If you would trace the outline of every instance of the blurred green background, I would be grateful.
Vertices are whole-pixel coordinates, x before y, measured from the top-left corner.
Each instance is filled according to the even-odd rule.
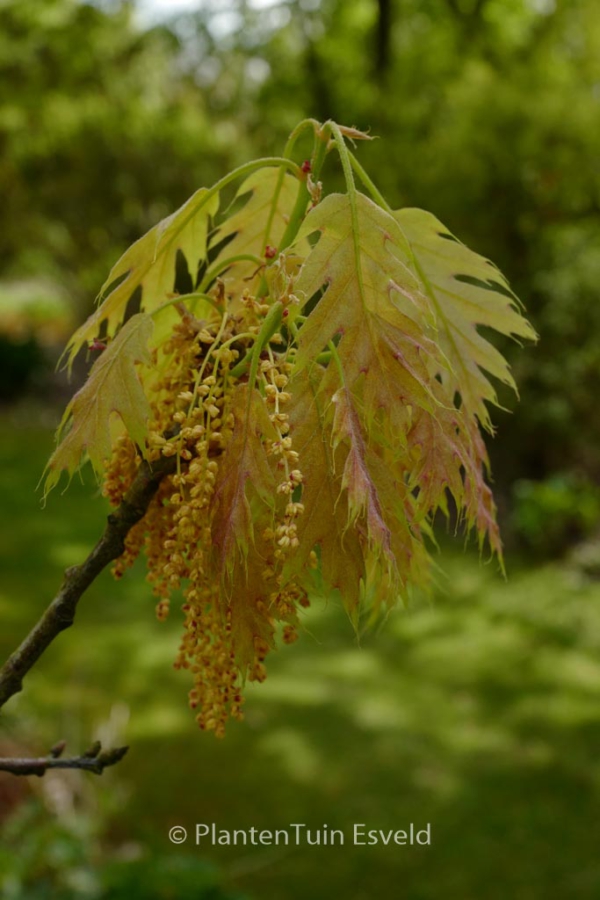
[[[61,636],[1,716],[0,754],[43,752],[62,736],[77,753],[95,738],[132,744],[127,759],[100,779],[71,773],[31,781],[0,777],[0,893],[11,900],[157,898],[343,898],[362,900],[390,892],[413,900],[598,898],[600,891],[597,825],[600,811],[600,416],[600,21],[596,0],[287,0],[80,2],[76,0],[0,0],[0,657],[11,651],[50,599],[66,566],[82,559],[100,531],[104,508],[89,477],[41,510],[35,490],[69,386],[53,370],[64,339],[87,314],[111,264],[135,238],[193,193],[253,156],[278,153],[295,122],[307,115],[368,129],[382,139],[359,147],[359,157],[392,204],[429,208],[461,239],[499,264],[524,302],[541,340],[536,349],[502,345],[520,386],[521,403],[504,394],[490,451],[508,566],[508,582],[443,533],[438,589],[358,642],[333,598],[314,598],[301,641],[274,656],[266,683],[249,691],[246,724],[231,727],[224,743],[198,733],[186,705],[186,676],[171,669],[180,623],[157,624],[141,567],[117,585],[106,575],[88,592],[75,628]],[[207,848],[169,845],[168,827],[206,821],[237,828],[327,824],[350,833],[354,821],[384,829],[432,823],[431,847]],[[339,172],[324,170],[325,189],[339,187]]]

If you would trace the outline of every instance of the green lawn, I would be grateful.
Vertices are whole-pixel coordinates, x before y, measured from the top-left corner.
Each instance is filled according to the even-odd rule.
[[[100,778],[72,775],[62,780],[90,821],[102,820],[105,833],[84,846],[78,866],[91,872],[116,855],[167,860],[163,889],[156,878],[153,898],[221,897],[184,886],[187,867],[214,862],[225,891],[274,900],[341,897],[354,900],[390,895],[416,900],[560,900],[600,895],[600,859],[597,849],[600,771],[600,588],[559,564],[533,570],[510,566],[507,583],[472,556],[461,556],[459,545],[441,556],[440,590],[432,600],[393,614],[358,646],[351,627],[336,600],[314,600],[301,641],[273,656],[266,684],[248,689],[246,723],[231,726],[223,743],[199,732],[186,705],[187,676],[170,668],[180,630],[176,611],[167,625],[157,624],[141,566],[117,585],[105,574],[84,597],[76,626],[59,637],[3,716],[4,733],[41,751],[64,736],[76,752],[97,736],[132,745],[123,763]],[[42,511],[34,489],[52,442],[47,430],[18,428],[6,421],[0,439],[0,652],[4,658],[39,614],[59,584],[63,567],[81,560],[102,528],[103,504],[90,481],[53,494]],[[215,821],[220,828],[281,828],[295,822],[341,829],[347,835],[344,847],[173,847],[166,836],[170,826]],[[354,822],[378,829],[431,826],[432,846],[354,847],[349,843]],[[35,821],[59,830],[74,810],[62,808],[45,793]],[[95,897],[76,880],[60,897]],[[6,832],[13,857],[19,854],[14,828]],[[49,896],[32,888],[23,897]]]

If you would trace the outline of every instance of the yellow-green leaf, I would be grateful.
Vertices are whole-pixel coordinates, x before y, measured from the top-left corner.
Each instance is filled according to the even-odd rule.
[[[221,262],[242,255],[254,256],[259,262],[265,262],[265,250],[267,246],[278,249],[301,185],[295,177],[277,168],[265,167],[256,171],[241,184],[236,196],[236,200],[247,196],[246,203],[232,215],[226,219],[216,232],[211,242],[213,246],[230,237],[230,242],[221,250],[211,268],[217,268]],[[258,270],[258,263],[251,260],[238,260],[230,265],[223,276],[228,296],[236,300],[248,286],[248,279]]]
[[[342,491],[342,476],[347,448],[339,446],[335,451],[332,446],[332,408],[322,408],[323,399],[318,389],[324,373],[318,366],[311,373],[306,369],[298,372],[290,383],[291,400],[290,413],[291,434],[294,448],[298,453],[303,476],[302,499],[304,514],[298,518],[298,533],[300,544],[289,568],[298,571],[306,568],[312,548],[319,547],[323,579],[327,587],[339,590],[347,610],[353,615],[360,598],[360,585],[365,575],[362,549],[357,530],[348,528],[349,516],[347,495]]]
[[[358,530],[364,571],[378,571],[392,590],[402,589],[404,583],[417,580],[422,569],[422,529],[438,508],[446,510],[446,491],[450,492],[469,525],[476,527],[481,538],[487,535],[493,548],[500,550],[491,497],[483,476],[486,461],[485,448],[473,426],[467,406],[455,407],[455,393],[464,382],[455,377],[442,342],[438,308],[414,263],[413,251],[394,217],[359,193],[352,198],[331,194],[308,215],[299,236],[319,232],[319,240],[302,267],[294,290],[306,302],[321,295],[300,331],[296,371],[301,372],[328,347],[332,358],[319,386],[320,402],[326,416],[328,402],[336,406],[331,435],[341,453],[342,479],[339,488],[345,498],[348,533]],[[528,334],[516,311],[508,323]],[[331,545],[331,536],[319,535],[320,544]],[[491,361],[500,355],[490,347]]]
[[[435,312],[439,344],[451,366],[438,370],[451,396],[458,392],[468,413],[476,416],[487,430],[493,431],[486,402],[497,404],[496,392],[484,371],[517,390],[505,358],[477,331],[477,326],[485,326],[505,335],[535,339],[535,332],[519,311],[518,302],[504,277],[494,265],[459,242],[435,216],[422,210],[406,208],[393,214],[409,243],[414,259],[415,269]]]
[[[333,193],[324,199],[307,217],[299,235],[301,239],[318,230],[319,241],[306,260],[296,284],[295,293],[306,302],[325,286],[325,293],[301,329],[297,367],[306,366],[321,353],[334,338],[340,338],[337,350],[346,386],[354,390],[362,383],[363,403],[371,418],[382,413],[398,434],[406,429],[407,408],[412,404],[431,409],[435,405],[430,384],[431,356],[436,366],[443,364],[436,345],[428,335],[424,324],[430,316],[428,302],[410,265],[410,249],[394,218],[361,194],[356,194],[356,221],[349,197]]]
[[[169,293],[174,291],[176,258],[178,250],[184,254],[191,274],[194,279],[200,260],[205,259],[207,250],[207,236],[210,218],[218,211],[219,198],[217,193],[202,187],[177,211],[160,222],[129,248],[112,268],[100,292],[101,298],[116,281],[121,280],[103,300],[100,306],[75,333],[68,344],[67,351],[69,364],[83,345],[97,336],[105,326],[106,336],[112,337],[124,321],[127,304],[135,290],[142,287],[140,310],[150,313],[167,301]]]
[[[84,385],[71,400],[65,411],[57,436],[59,443],[48,464],[45,486],[46,494],[57,483],[64,469],[71,477],[81,463],[82,455],[86,453],[97,473],[101,472],[112,450],[111,421],[115,415],[119,417],[132,439],[143,449],[150,409],[136,370],[136,363],[150,364],[148,345],[153,329],[152,319],[146,314],[136,314],[124,325],[115,339],[96,361]]]

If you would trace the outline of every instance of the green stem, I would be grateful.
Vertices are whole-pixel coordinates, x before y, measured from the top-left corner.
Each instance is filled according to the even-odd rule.
[[[278,247],[279,251],[290,245],[295,237],[305,213],[309,195],[306,186],[306,176],[298,166],[295,174],[299,181],[299,190],[291,216]],[[314,129],[316,137],[321,124],[313,119],[305,119],[292,131],[284,149],[284,157],[289,157],[300,134],[309,127]],[[284,171],[282,170],[279,175],[275,188],[265,235],[268,243],[271,227],[277,206],[278,198],[284,183]],[[268,289],[266,279],[262,276],[257,292],[258,297],[266,296]],[[274,260],[267,264],[272,265]]]
[[[330,123],[326,122],[315,136],[315,145],[311,162],[313,180],[317,181],[319,177],[324,161],[329,150]]]
[[[246,420],[245,433],[247,437],[252,403],[253,390],[256,380],[261,352],[263,348],[268,342],[272,335],[276,333],[282,321],[283,305],[279,300],[270,309],[266,316],[253,348],[250,365],[250,370],[248,382],[248,397],[246,409]]]
[[[208,268],[200,285],[198,290],[202,291],[206,289],[218,275],[230,266],[239,261],[248,261],[253,262],[259,267],[263,265],[265,261],[252,254],[240,254],[225,259],[221,261],[217,261],[214,266]]]
[[[296,201],[286,228],[280,242],[279,250],[285,249],[293,242],[306,215],[306,209],[311,196],[307,187],[307,179],[303,172]],[[313,180],[317,180],[327,153],[328,137],[324,126],[320,126],[314,119],[308,119],[300,125],[306,126],[309,122],[315,129],[315,137],[311,162],[311,173]],[[286,145],[285,155],[289,149]]]
[[[342,166],[347,189],[351,205],[355,207],[356,203],[356,189],[352,170],[351,159],[351,155],[345,143],[343,136],[339,127],[334,121],[329,123],[338,152]]]
[[[354,252],[355,257],[356,273],[361,298],[364,298],[364,288],[359,240],[359,226],[357,202],[357,193],[351,163],[351,155],[346,146],[343,136],[339,127],[335,122],[331,122],[330,127],[337,147],[345,178],[350,206]]]
[[[279,251],[283,250],[289,246],[295,238],[306,213],[307,206],[310,199],[310,195],[307,188],[306,180],[302,180],[299,185],[299,189],[293,210],[283,235],[280,242]]]
[[[300,186],[294,209],[279,246],[280,251],[289,245],[295,236],[294,224],[297,230],[305,210],[306,203],[304,203],[304,212],[302,208],[305,185],[305,175],[299,167],[297,174],[300,182]],[[313,119],[305,119],[294,128],[289,137],[283,152],[284,158],[291,158],[292,152],[298,137],[308,128],[312,128],[316,133],[320,123]],[[277,205],[279,194],[282,188],[284,180],[284,171],[281,170],[275,190],[266,231],[267,241]]]
[[[329,132],[328,122],[322,125],[314,119],[306,119],[297,126],[291,134],[284,151],[284,157],[291,153],[296,141],[300,134],[309,127],[314,128],[314,141],[311,166],[312,175],[313,179],[317,179],[328,150]],[[308,204],[310,200],[310,194],[307,187],[307,175],[300,169],[298,174],[299,186],[295,203],[288,222],[277,249],[281,251],[290,246],[295,239],[306,214]],[[275,210],[278,196],[283,184],[284,173],[282,170],[276,186],[267,231],[267,235]],[[264,297],[268,292],[268,286],[264,275],[257,290],[257,297]],[[275,259],[266,264],[271,266]]]
[[[202,207],[225,187],[237,180],[245,177],[257,170],[266,167],[279,167],[283,169],[287,169],[299,179],[302,175],[300,167],[290,159],[282,157],[265,157],[242,165],[238,167],[218,181],[217,183],[207,190],[198,206],[193,208],[177,233],[178,235],[192,217],[196,216]],[[176,235],[170,240],[175,240]],[[283,178],[283,171],[281,175]]]
[[[286,168],[297,177],[300,177],[301,173],[300,167],[291,159],[283,157],[266,157],[250,162],[238,167],[218,181],[213,187],[208,190],[203,201],[203,206],[212,196],[237,179],[242,178],[261,168],[268,167],[279,167]]]
[[[226,326],[228,318],[228,313],[222,313],[222,319],[217,333],[209,349],[206,351],[204,359],[200,368],[196,376],[192,400],[189,407],[190,412],[193,408],[197,395],[198,390],[205,372],[211,354],[218,346]]]
[[[375,201],[390,214],[394,212],[362,166],[352,152],[349,152],[350,162],[352,167]]]
[[[182,295],[178,295],[162,304],[153,311],[149,313],[150,317],[153,318],[169,307],[185,301],[196,299],[202,299],[206,301],[221,315],[223,311],[216,303],[214,299],[207,294],[200,291]]]
[[[266,167],[280,167],[282,170],[287,169],[299,179],[302,175],[300,167],[290,159],[281,157],[266,157],[250,162],[238,167],[218,181],[217,183],[207,190],[198,206],[193,208],[177,233],[179,234],[190,219],[197,215],[201,208],[225,187],[237,180],[245,177],[257,170]],[[283,170],[280,174],[283,180]],[[175,234],[171,240],[175,240]]]
[[[253,346],[243,358],[230,370],[229,374],[231,377],[238,378],[250,367],[249,383],[252,387],[255,381],[260,355],[265,345],[277,331],[281,324],[283,309],[283,304],[278,300],[269,310],[265,318],[259,334],[257,335]]]
[[[286,157],[291,157],[296,141],[303,132],[309,128],[313,128],[316,135],[321,127],[321,124],[316,119],[308,118],[299,123],[291,132],[285,147],[283,155]]]

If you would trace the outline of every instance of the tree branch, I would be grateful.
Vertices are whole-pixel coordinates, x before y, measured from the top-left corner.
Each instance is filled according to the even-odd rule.
[[[34,758],[0,758],[0,770],[17,775],[35,775],[40,777],[44,775],[48,769],[79,769],[101,775],[104,769],[119,762],[127,754],[128,747],[121,747],[103,751],[100,742],[96,742],[82,756],[61,758],[64,742],[60,742],[46,757]]]
[[[0,671],[0,708],[14,695],[21,691],[23,679],[58,634],[73,624],[77,605],[82,595],[105,567],[124,552],[126,536],[130,530],[145,514],[162,478],[176,469],[175,457],[163,458],[152,464],[143,461],[133,482],[118,508],[108,516],[107,524],[103,535],[87,558],[82,564],[66,570],[64,580],[59,592],[19,647],[9,658]],[[36,769],[35,774],[44,774],[38,771],[43,763],[47,769],[49,763],[38,760],[21,760],[14,763],[32,764]],[[89,768],[92,772],[97,770],[88,763],[78,768]],[[60,767],[65,767],[63,760]]]

